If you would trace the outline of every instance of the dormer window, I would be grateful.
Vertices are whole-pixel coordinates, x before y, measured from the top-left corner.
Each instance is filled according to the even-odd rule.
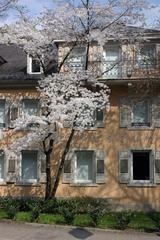
[[[35,57],[33,57],[30,55],[28,55],[27,58],[27,73],[30,74],[41,74],[42,72],[42,67],[39,59]]]

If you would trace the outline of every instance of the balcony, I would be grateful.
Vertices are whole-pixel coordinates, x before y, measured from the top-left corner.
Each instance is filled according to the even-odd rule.
[[[149,63],[138,62],[131,60],[126,60],[128,59],[121,61],[117,62],[105,61],[102,62],[98,61],[93,61],[89,62],[88,66],[89,70],[97,73],[97,75],[101,76],[100,78],[104,80],[111,80],[113,81],[117,80],[142,79],[155,79],[155,80],[160,78],[160,63],[156,60],[154,60]],[[64,67],[64,71],[66,72],[71,71],[79,71],[84,70],[85,66],[86,65],[82,62],[67,62]]]

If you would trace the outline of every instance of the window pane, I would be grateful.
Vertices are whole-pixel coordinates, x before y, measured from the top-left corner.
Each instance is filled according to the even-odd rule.
[[[5,101],[0,101],[0,128],[3,128],[5,125]]]
[[[141,47],[138,51],[138,53],[137,58],[139,66],[143,68],[152,67],[156,66],[155,65],[155,47],[153,46],[145,46]]]
[[[38,104],[38,100],[34,100],[30,99],[31,100],[24,100],[23,108],[25,109],[23,109],[25,114],[30,115],[38,115],[39,108]]]
[[[150,180],[150,167],[149,152],[134,152],[133,155],[133,180]]]
[[[85,182],[86,181],[92,181],[93,179],[93,152],[91,151],[80,151],[78,152],[77,153],[77,159],[76,180],[79,181]]]
[[[148,111],[148,102],[146,101],[141,101],[143,102],[139,102],[135,104],[134,103],[133,110],[133,118],[132,120],[133,124],[148,125],[149,120]]]
[[[82,46],[78,46],[80,47],[75,47],[72,51],[67,61],[68,62],[68,66],[72,71],[76,71],[79,70],[84,69],[85,60],[86,52],[86,47]]]
[[[96,112],[96,120],[102,122],[103,122],[103,118],[104,118],[103,114],[103,110],[97,109]]]
[[[4,153],[2,152],[0,152],[0,179],[4,179]]]
[[[39,60],[35,59],[32,59],[32,72],[40,72],[41,71],[40,67],[40,63]]]
[[[110,49],[106,49],[104,52],[104,71],[106,71],[105,76],[106,74],[107,78],[117,78],[119,76],[120,72],[119,60],[120,58],[120,51],[119,47],[111,47]]]
[[[22,179],[24,180],[37,179],[37,151],[26,151],[22,152]]]

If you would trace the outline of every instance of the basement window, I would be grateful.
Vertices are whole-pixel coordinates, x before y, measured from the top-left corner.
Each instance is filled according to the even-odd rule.
[[[151,180],[151,176],[150,176],[151,171],[150,156],[150,151],[133,151],[132,164],[132,170],[133,182],[150,182]]]

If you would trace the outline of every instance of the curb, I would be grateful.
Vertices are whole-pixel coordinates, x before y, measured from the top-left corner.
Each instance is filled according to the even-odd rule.
[[[0,222],[1,223],[13,224],[22,225],[30,226],[35,227],[51,228],[54,229],[64,229],[68,230],[79,229],[83,231],[98,232],[102,232],[117,233],[122,234],[120,233],[129,234],[134,234],[145,235],[149,235],[153,236],[158,235],[160,234],[159,232],[150,233],[139,231],[129,229],[123,230],[109,229],[105,229],[89,227],[84,227],[68,225],[63,225],[49,224],[33,223],[17,221],[5,219],[1,219]]]

